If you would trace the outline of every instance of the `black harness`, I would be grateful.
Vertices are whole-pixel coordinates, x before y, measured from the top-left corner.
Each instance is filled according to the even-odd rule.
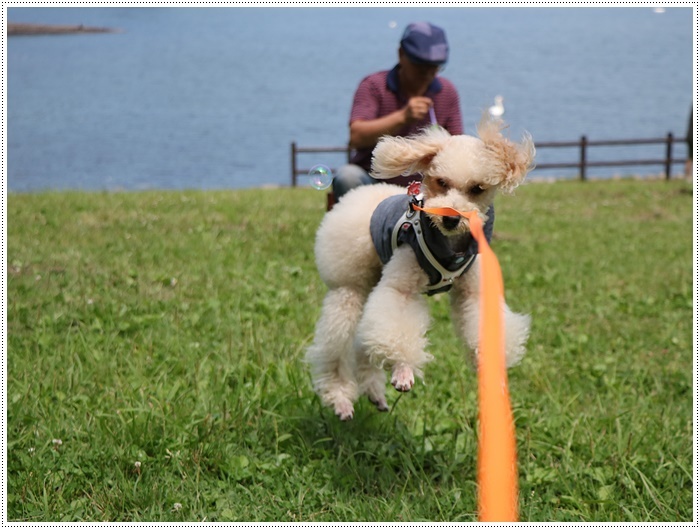
[[[422,207],[423,201],[421,195],[396,195],[384,200],[375,211],[371,220],[370,229],[375,247],[381,260],[385,264],[389,261],[395,250],[403,244],[409,244],[414,252],[419,264],[429,277],[429,284],[425,292],[430,295],[450,290],[455,279],[465,273],[473,264],[478,252],[478,243],[468,232],[457,239],[445,237],[432,223],[425,213],[413,209],[412,204],[416,204]],[[493,231],[495,212],[492,205],[488,212],[488,220],[483,229],[489,242]],[[453,249],[459,248],[460,252]]]

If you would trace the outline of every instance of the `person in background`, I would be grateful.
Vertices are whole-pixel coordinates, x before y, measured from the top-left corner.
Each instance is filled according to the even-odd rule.
[[[428,126],[435,124],[440,125],[453,135],[462,134],[463,129],[459,97],[455,87],[447,78],[437,76],[448,60],[448,45],[444,30],[427,22],[409,23],[403,34],[398,52],[398,64],[392,69],[371,74],[362,80],[355,93],[351,111],[349,130],[350,134],[349,144],[354,151],[350,163],[337,169],[332,185],[336,201],[354,187],[381,182],[369,176],[372,152],[382,135],[409,136]],[[420,177],[410,176],[381,181],[405,185]]]
[[[686,139],[687,145],[687,158],[685,166],[685,175],[688,179],[692,177],[693,153],[693,111],[691,107],[689,120]]]

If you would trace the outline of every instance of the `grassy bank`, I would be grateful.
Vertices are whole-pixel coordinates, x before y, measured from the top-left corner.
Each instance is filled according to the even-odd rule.
[[[7,518],[16,521],[475,521],[476,381],[449,320],[447,296],[430,298],[434,324],[429,336],[435,360],[426,370],[426,381],[405,396],[390,392],[391,414],[377,414],[368,402],[359,403],[353,423],[342,424],[314,398],[302,357],[311,337],[325,288],[315,274],[312,251],[314,232],[323,214],[324,197],[318,191],[285,189],[226,192],[159,192],[111,194],[53,193],[8,196],[7,289]],[[685,182],[619,182],[524,185],[513,197],[499,197],[494,249],[501,260],[509,305],[533,316],[529,352],[521,365],[509,373],[518,440],[522,519],[532,521],[692,521],[692,193]]]

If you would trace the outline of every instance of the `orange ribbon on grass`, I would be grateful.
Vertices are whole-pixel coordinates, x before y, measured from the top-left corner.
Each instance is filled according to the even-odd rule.
[[[501,269],[496,256],[490,247],[483,231],[483,224],[476,211],[461,212],[452,208],[422,208],[414,204],[414,209],[441,216],[460,216],[469,220],[471,234],[477,240],[481,263],[481,284],[478,373],[479,417],[478,471],[477,475],[479,522],[518,522],[518,488],[515,431],[507,382],[503,314],[504,290]]]

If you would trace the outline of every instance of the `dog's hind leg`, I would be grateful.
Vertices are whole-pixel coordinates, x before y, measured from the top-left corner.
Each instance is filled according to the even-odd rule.
[[[329,290],[324,300],[321,316],[317,323],[314,341],[307,351],[306,360],[310,365],[314,388],[324,405],[332,407],[341,420],[351,420],[354,414],[353,403],[358,395],[358,387],[355,375],[355,360],[353,352],[353,340],[366,295],[352,288],[342,287]]]
[[[356,356],[357,368],[356,370],[360,393],[366,395],[379,411],[388,411],[389,409],[385,394],[386,376],[384,371],[370,362],[368,356],[360,344],[356,343]]]

